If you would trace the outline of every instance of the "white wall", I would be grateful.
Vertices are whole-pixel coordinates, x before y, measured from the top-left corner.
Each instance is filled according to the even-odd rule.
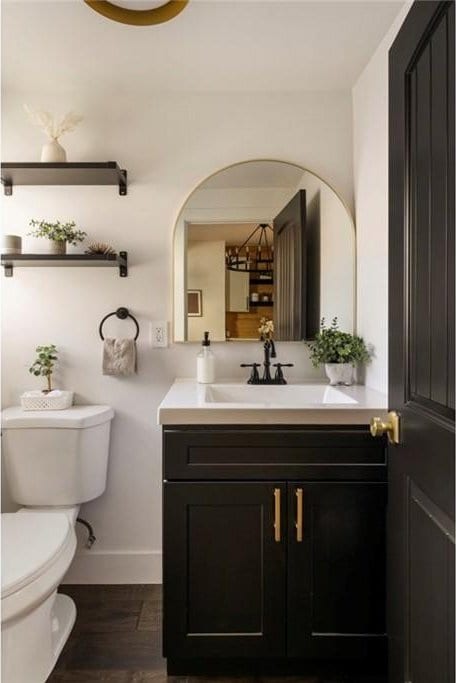
[[[62,140],[70,160],[118,160],[129,172],[128,196],[120,198],[115,187],[15,187],[13,196],[2,201],[2,221],[4,232],[25,234],[31,217],[73,219],[95,239],[108,241],[118,249],[128,249],[130,266],[128,279],[120,279],[114,269],[17,269],[12,279],[2,279],[3,311],[3,405],[16,404],[21,392],[37,385],[27,371],[36,344],[51,342],[59,347],[61,357],[60,386],[75,389],[79,402],[110,403],[115,410],[107,492],[100,499],[84,506],[81,514],[93,523],[98,542],[90,552],[81,547],[67,580],[92,583],[160,581],[161,556],[161,430],[156,424],[157,407],[175,377],[194,375],[198,344],[172,345],[167,349],[152,349],[149,344],[149,320],[170,320],[172,307],[172,243],[174,223],[186,198],[200,181],[221,167],[246,159],[273,158],[294,162],[314,170],[336,188],[352,206],[352,173],[351,100],[349,92],[288,94],[202,95],[159,93],[153,98],[142,97],[138,87],[134,101],[113,91],[108,99],[93,83],[90,90],[80,90],[76,81],[66,81],[64,66],[67,55],[62,54],[55,74],[47,72],[40,84],[25,77],[3,96],[3,160],[38,160],[42,136],[27,121],[22,110],[23,101],[60,111],[72,108],[86,115],[83,126]],[[138,375],[130,379],[101,376],[101,344],[97,330],[101,317],[120,306],[128,306],[140,322]],[[213,344],[218,361],[218,376],[244,378],[245,372],[238,364],[262,359],[260,344]],[[303,343],[278,344],[279,359],[296,363],[288,372],[291,379],[322,376],[310,366]],[[108,334],[125,333],[127,322],[111,321]],[[83,49],[93,51],[93,60],[98,59],[96,44],[88,42]],[[22,45],[21,59],[28,58]],[[130,74],[134,80],[134,57]]]
[[[188,340],[199,342],[204,338],[204,332],[209,331],[211,341],[224,341],[226,337],[225,310],[225,283],[226,279],[225,254],[225,241],[188,242],[187,256],[188,270],[187,289],[200,289],[202,293],[202,316],[188,316]]]
[[[375,356],[366,373],[366,385],[387,393],[388,381],[388,168],[388,51],[412,3],[408,1],[402,9],[382,42],[360,76],[353,89],[354,180],[356,201],[355,216],[357,239],[357,275],[358,333],[375,346]]]

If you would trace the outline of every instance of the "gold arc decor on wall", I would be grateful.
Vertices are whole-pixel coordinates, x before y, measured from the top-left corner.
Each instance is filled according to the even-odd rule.
[[[85,3],[94,10],[107,18],[120,23],[139,26],[146,26],[163,23],[167,22],[177,16],[188,4],[189,0],[171,0],[160,6],[144,10],[129,9],[115,4],[106,0],[84,0]]]

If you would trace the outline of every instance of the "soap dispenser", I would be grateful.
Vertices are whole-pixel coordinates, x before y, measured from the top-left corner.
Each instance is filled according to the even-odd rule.
[[[204,334],[204,338],[202,342],[202,348],[197,357],[197,382],[205,384],[213,383],[215,380],[215,358],[210,348],[209,332],[207,330]]]

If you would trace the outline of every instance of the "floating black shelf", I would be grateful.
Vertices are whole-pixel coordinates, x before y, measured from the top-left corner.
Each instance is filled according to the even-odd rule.
[[[119,194],[123,196],[127,195],[127,171],[123,169],[114,161],[102,162],[51,163],[1,163],[1,180],[4,187],[4,194],[8,196],[12,195],[14,185],[117,185],[119,189]]]
[[[250,306],[254,307],[267,306],[273,306],[273,301],[254,301],[250,300]]]
[[[249,280],[250,284],[273,284],[273,278],[268,279],[264,278],[254,278]]]
[[[1,264],[4,268],[5,277],[13,277],[13,268],[18,267],[82,267],[86,266],[93,267],[118,267],[120,277],[128,277],[128,253],[125,251],[121,251],[117,254],[100,255],[96,254],[68,254],[64,255],[44,254],[25,254],[1,255]]]

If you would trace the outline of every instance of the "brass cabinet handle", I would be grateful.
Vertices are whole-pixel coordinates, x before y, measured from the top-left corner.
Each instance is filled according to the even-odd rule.
[[[275,488],[274,491],[274,538],[275,542],[281,542],[281,492],[280,488]]]
[[[297,511],[295,527],[296,527],[296,541],[300,543],[303,541],[303,488],[297,488],[295,493],[297,501]]]
[[[400,444],[400,417],[398,413],[394,411],[388,413],[387,421],[383,421],[380,417],[372,417],[370,424],[370,432],[373,437],[381,437],[386,433],[391,444]]]

